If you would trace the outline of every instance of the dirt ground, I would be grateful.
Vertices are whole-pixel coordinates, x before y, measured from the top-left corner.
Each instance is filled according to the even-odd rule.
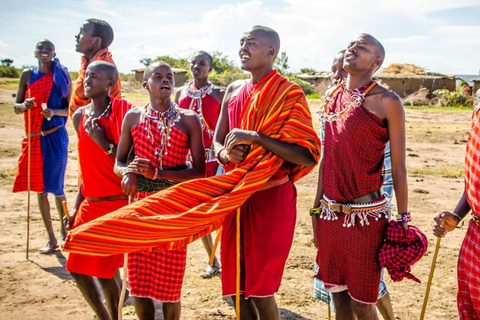
[[[14,114],[12,108],[14,90],[10,87],[0,88],[0,208],[1,212],[0,231],[0,319],[93,319],[93,313],[80,294],[73,280],[64,268],[68,254],[59,252],[48,256],[40,255],[37,250],[46,243],[46,234],[38,211],[35,194],[31,195],[30,242],[29,260],[26,260],[27,206],[27,193],[12,194],[11,190],[24,129],[22,117]],[[449,111],[434,109],[414,110],[408,109],[407,114],[407,156],[409,191],[409,208],[413,216],[413,224],[420,228],[428,237],[430,246],[425,257],[413,267],[412,273],[422,280],[422,285],[409,280],[394,283],[385,275],[396,317],[403,320],[418,319],[421,311],[436,240],[431,233],[432,215],[439,210],[452,210],[463,190],[462,164],[469,127],[470,111]],[[308,209],[312,204],[316,187],[316,170],[297,183],[298,195],[298,216],[294,242],[286,267],[281,288],[277,295],[277,302],[281,310],[282,319],[327,319],[327,306],[312,299],[313,283],[312,279],[315,249],[311,242],[312,234]],[[221,295],[221,285],[219,277],[207,280],[201,278],[198,273],[206,266],[207,256],[201,243],[197,241],[189,246],[187,267],[182,295],[182,319],[234,319],[234,310]],[[457,319],[456,306],[456,267],[458,251],[467,227],[463,227],[443,238],[438,258],[425,319]],[[77,162],[76,139],[71,122],[67,122],[70,137],[69,156],[65,187],[68,203],[73,204],[76,191]],[[124,319],[136,319],[131,298],[124,308]],[[131,94],[126,97],[136,105],[143,105],[146,100],[141,94]],[[51,196],[53,222],[58,235],[59,222]],[[312,110],[318,109],[319,101],[311,101]],[[159,311],[156,319],[163,319]],[[314,116],[317,125],[319,117]]]

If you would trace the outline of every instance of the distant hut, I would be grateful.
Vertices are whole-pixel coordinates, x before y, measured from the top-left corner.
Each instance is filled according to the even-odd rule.
[[[176,68],[172,68],[173,74],[174,72],[175,87],[180,87],[184,85],[188,79],[187,72],[187,70],[183,69]],[[134,76],[135,80],[139,82],[143,82],[143,78],[146,67],[142,67],[144,68],[139,68],[131,71],[135,72],[134,73]]]

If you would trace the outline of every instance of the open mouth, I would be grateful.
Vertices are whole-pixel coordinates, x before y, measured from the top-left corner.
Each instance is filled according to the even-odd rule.
[[[166,91],[170,92],[171,90],[169,86],[163,86],[159,89],[162,91]]]

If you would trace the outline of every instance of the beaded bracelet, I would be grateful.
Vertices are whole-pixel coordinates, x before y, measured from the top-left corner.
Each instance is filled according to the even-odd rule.
[[[110,155],[113,155],[113,151],[115,146],[113,145],[115,144],[110,143],[109,145],[109,149],[106,153]]]
[[[219,150],[219,151],[215,156],[215,157],[217,161],[220,165],[224,166],[228,164],[228,161],[222,161],[220,157],[221,152],[226,149],[224,147]]]
[[[406,223],[410,222],[412,220],[410,212],[404,212],[406,213],[397,214],[396,217],[397,222],[401,222]]]
[[[312,208],[308,211],[310,212],[310,216],[317,215],[321,214],[320,213],[320,209],[318,208]]]

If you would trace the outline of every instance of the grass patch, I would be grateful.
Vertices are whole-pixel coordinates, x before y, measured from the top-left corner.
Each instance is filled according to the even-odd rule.
[[[463,167],[461,168],[420,168],[410,169],[409,168],[408,173],[412,175],[425,175],[440,176],[446,178],[462,178],[464,175],[464,171]]]
[[[316,93],[312,93],[305,96],[307,97],[305,98],[313,100],[317,100],[321,98],[320,94]]]
[[[472,112],[472,107],[470,106],[462,106],[464,105],[445,107],[439,107],[431,105],[416,106],[404,105],[405,109],[413,110],[439,112],[457,112],[459,111]]]
[[[130,99],[148,99],[148,94],[144,93],[134,92],[122,92],[122,94],[123,98],[127,100]]]
[[[12,168],[12,169],[1,170],[0,173],[0,180],[2,185],[12,185],[13,183],[14,178],[16,174],[17,169],[16,168]]]
[[[14,90],[18,88],[19,80],[17,79],[7,79],[4,78],[0,79],[0,88],[5,89],[14,89]]]

